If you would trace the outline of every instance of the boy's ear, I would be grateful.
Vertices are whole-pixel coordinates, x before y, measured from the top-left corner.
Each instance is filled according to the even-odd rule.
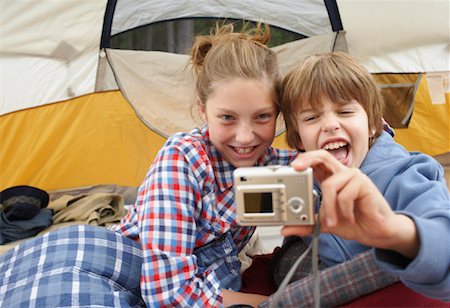
[[[305,150],[305,149],[302,142],[300,138],[298,138],[298,142],[297,143],[298,145],[297,150],[300,151],[304,152]]]

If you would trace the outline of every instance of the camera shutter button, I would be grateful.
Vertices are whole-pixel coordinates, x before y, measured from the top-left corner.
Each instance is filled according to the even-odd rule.
[[[288,200],[288,205],[291,211],[295,213],[300,213],[303,209],[304,204],[304,200],[302,198],[298,197],[293,197]]]

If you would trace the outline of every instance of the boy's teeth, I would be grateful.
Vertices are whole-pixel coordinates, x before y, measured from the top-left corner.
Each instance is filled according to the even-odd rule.
[[[335,142],[327,143],[323,148],[323,149],[328,150],[332,150],[340,148],[346,145],[348,143],[346,143],[342,141],[337,141],[339,142]]]

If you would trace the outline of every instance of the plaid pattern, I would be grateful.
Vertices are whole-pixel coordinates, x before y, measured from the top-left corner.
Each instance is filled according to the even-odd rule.
[[[23,242],[0,257],[0,307],[140,307],[145,306],[140,296],[139,279],[142,261],[141,252],[138,244],[127,238],[103,228],[86,225],[80,225],[63,228]]]
[[[283,245],[274,255],[272,264],[273,272],[273,280],[278,289],[279,287],[297,260],[309,246],[299,237],[293,236],[285,239]],[[312,253],[308,253],[296,269],[290,281],[293,282],[301,279],[311,274],[312,264]],[[319,260],[318,266],[319,270],[325,269],[327,266]]]
[[[320,307],[335,307],[349,302],[361,296],[390,285],[399,279],[384,272],[376,266],[373,257],[373,250],[368,250],[357,255],[351,260],[332,266],[320,271],[319,275],[320,283]],[[287,286],[277,307],[314,307],[314,284],[312,274],[302,279],[295,281]],[[260,308],[269,307],[272,297],[266,301],[259,305]]]
[[[222,274],[210,269],[218,267],[212,263],[205,272],[198,268],[198,260],[194,253],[194,249],[202,246],[220,237],[230,230],[238,251],[242,249],[254,232],[254,227],[241,227],[236,224],[232,173],[235,168],[222,159],[219,153],[210,142],[207,127],[195,129],[188,134],[183,133],[172,135],[158,154],[139,190],[136,202],[116,230],[133,239],[139,239],[142,245],[144,262],[142,267],[141,284],[142,296],[149,307],[167,306],[200,307],[216,307],[221,305]],[[269,148],[257,164],[266,165],[287,164],[295,158],[296,153]]]

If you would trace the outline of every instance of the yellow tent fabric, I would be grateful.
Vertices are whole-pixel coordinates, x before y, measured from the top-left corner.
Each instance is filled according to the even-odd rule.
[[[424,74],[419,83],[415,96],[410,96],[414,98],[412,117],[407,128],[395,128],[395,140],[411,151],[420,151],[433,156],[450,152],[450,93],[447,93],[444,103],[438,104],[433,104],[431,97],[426,74]],[[392,125],[400,121],[409,108],[407,93],[400,91],[397,93],[386,93],[385,99],[390,102],[386,104],[385,113],[385,119]],[[375,74],[374,77],[380,84],[392,84],[396,85],[409,84],[414,85],[419,76],[418,74]]]
[[[32,185],[48,191],[52,190],[106,184],[113,184],[125,186],[139,186],[155,156],[166,140],[143,124],[120,91],[111,91],[87,95],[66,101],[7,114],[0,117],[0,139],[3,144],[0,148],[0,159],[1,165],[0,190],[16,185]],[[447,95],[446,104],[432,105],[428,90],[426,78],[422,78],[416,97],[413,114],[408,129],[395,129],[396,134],[395,139],[409,150],[421,151],[431,155],[447,153],[450,146],[450,95]],[[287,148],[283,133],[274,140],[274,147]]]
[[[408,128],[395,130],[396,134],[395,139],[410,151],[420,151],[433,156],[450,152],[450,93],[446,93],[446,100],[445,104],[432,104],[431,98],[426,77],[421,80],[415,99],[414,110]]]
[[[11,113],[0,117],[0,139],[4,145],[0,149],[1,174],[0,185],[1,190],[17,185],[31,185],[48,191],[62,189],[105,184],[115,184],[125,186],[139,186],[155,156],[166,140],[145,126],[119,91],[112,91],[87,95],[67,101]],[[284,135],[278,138],[278,146],[284,147]]]
[[[2,143],[0,150],[0,162],[2,170],[0,177],[0,188],[23,184],[32,185],[47,189],[58,189],[100,184],[139,185],[148,166],[165,139],[141,123],[129,103],[122,95],[126,95],[128,99],[133,96],[122,89],[123,93],[116,91],[85,95],[75,99],[20,111],[0,116],[0,136]],[[408,129],[396,128],[396,140],[402,144],[409,150],[417,150],[433,155],[450,154],[450,112],[448,94],[446,104],[432,104],[426,77],[421,80],[415,99],[414,110]],[[375,74],[378,81],[388,84],[413,83],[418,74]],[[158,112],[158,108],[164,109],[166,105],[156,100],[153,92],[146,92],[141,97],[141,101],[146,103],[150,100],[158,106],[152,114],[155,118],[162,117]],[[395,113],[406,106],[399,106],[386,110],[385,116]],[[286,147],[282,135],[275,142],[276,147]],[[144,89],[146,81],[141,81]],[[136,82],[131,82],[132,86],[136,86]]]
[[[0,117],[0,139],[4,145],[0,149],[1,174],[0,181],[0,190],[16,185],[31,185],[46,190],[51,190],[100,184],[116,184],[126,186],[139,186],[153,158],[166,140],[150,130],[139,120],[131,107],[118,90],[88,95],[67,101],[16,112]]]

